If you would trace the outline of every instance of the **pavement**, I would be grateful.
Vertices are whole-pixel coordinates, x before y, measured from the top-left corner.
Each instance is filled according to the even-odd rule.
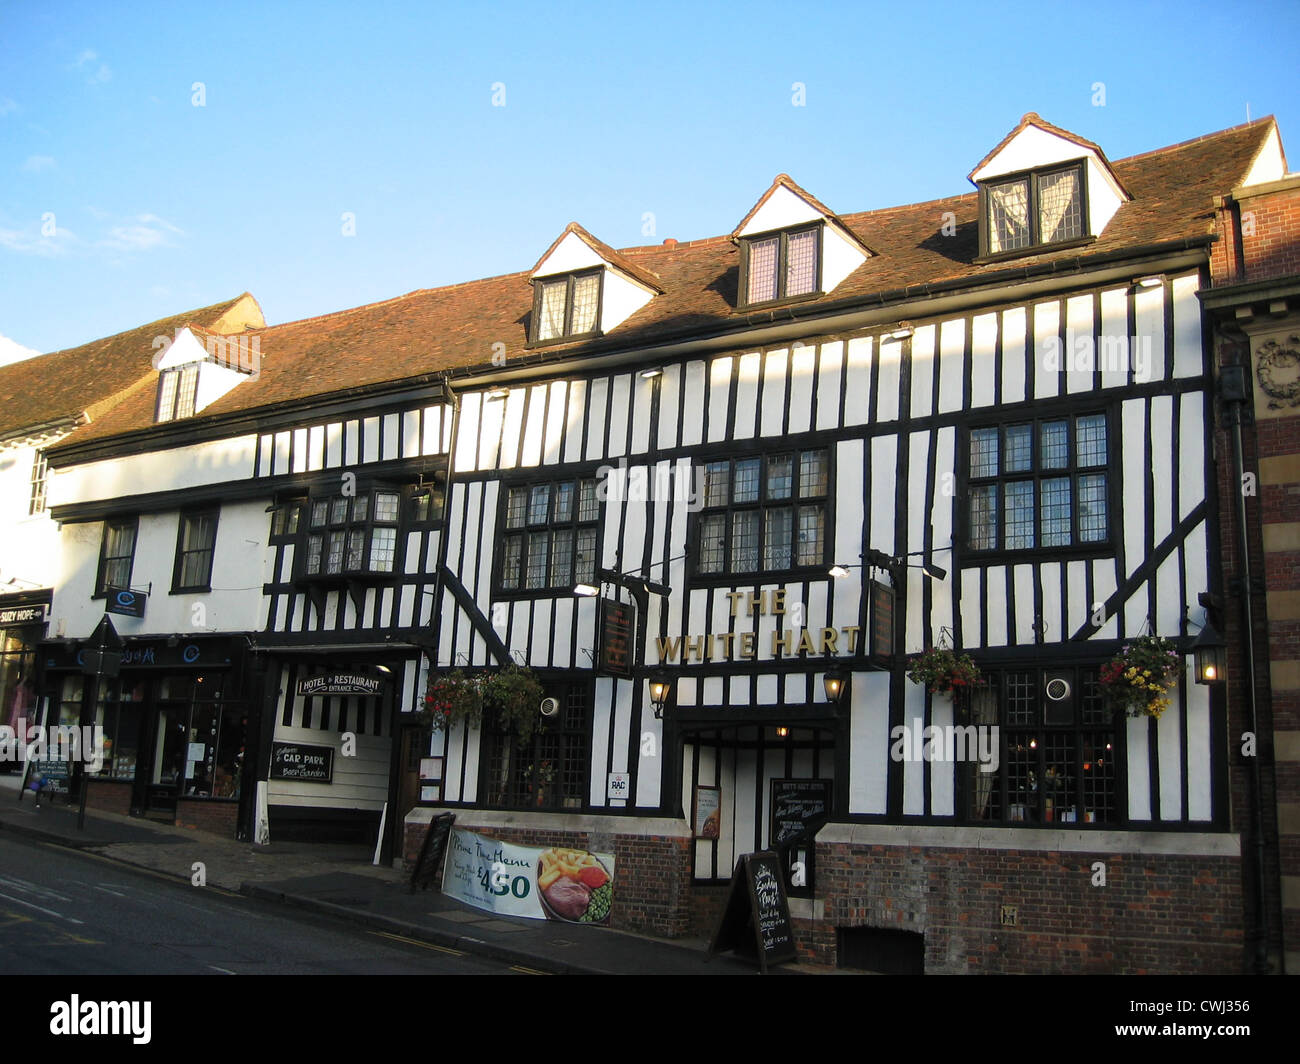
[[[411,893],[408,875],[398,868],[374,866],[370,847],[314,842],[276,842],[260,847],[194,829],[87,809],[84,828],[77,828],[77,806],[46,798],[38,809],[29,791],[19,802],[18,777],[0,774],[0,838],[22,836],[81,851],[193,885],[201,863],[206,885],[344,920],[349,923],[541,972],[575,974],[758,975],[757,965],[728,954],[707,958],[707,942],[696,939],[667,940],[618,930],[500,916],[468,906],[433,889]],[[833,970],[799,963],[769,967],[769,974],[834,974]]]

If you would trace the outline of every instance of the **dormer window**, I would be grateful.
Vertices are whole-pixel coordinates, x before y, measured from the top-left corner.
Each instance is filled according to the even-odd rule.
[[[1065,243],[1086,237],[1083,162],[1066,167],[1029,173],[983,185],[985,254],[996,255],[1038,246]]]
[[[818,225],[762,235],[741,240],[744,304],[758,304],[820,293],[821,236],[823,225]]]
[[[199,363],[193,362],[174,368],[163,370],[159,380],[159,395],[156,421],[161,422],[193,416],[196,407],[199,371]]]
[[[598,332],[600,302],[603,270],[598,269],[535,281],[534,342],[542,342],[581,337]]]

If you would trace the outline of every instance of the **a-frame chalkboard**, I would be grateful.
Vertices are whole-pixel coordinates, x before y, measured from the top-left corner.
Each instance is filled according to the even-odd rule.
[[[747,959],[757,959],[761,970],[765,975],[768,965],[793,960],[797,957],[782,873],[778,855],[770,850],[742,855],[736,866],[727,903],[708,950],[709,958],[720,951],[733,950]]]
[[[410,893],[414,893],[417,888],[426,889],[433,885],[445,852],[450,831],[455,819],[454,813],[443,813],[433,818],[426,833],[419,856],[412,872],[410,884]]]

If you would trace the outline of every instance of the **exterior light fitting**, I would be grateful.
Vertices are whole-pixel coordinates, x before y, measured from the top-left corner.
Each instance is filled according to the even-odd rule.
[[[1226,670],[1226,643],[1208,621],[1192,643],[1192,648],[1194,656],[1195,680],[1198,684],[1210,685],[1224,682]]]
[[[594,597],[600,595],[600,588],[594,585],[583,583],[579,583],[573,589],[573,595],[583,597]]]
[[[650,698],[656,718],[661,719],[671,691],[671,680],[661,675],[651,680],[649,687]]]
[[[824,674],[823,683],[827,701],[831,703],[839,703],[847,685],[847,676],[838,669],[832,669]]]

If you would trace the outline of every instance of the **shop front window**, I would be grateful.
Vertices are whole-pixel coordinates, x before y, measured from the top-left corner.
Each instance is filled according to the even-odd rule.
[[[489,806],[496,808],[574,810],[584,807],[587,790],[589,755],[589,689],[585,684],[548,688],[548,694],[560,701],[557,716],[542,719],[531,740],[522,744],[511,735],[487,728],[483,732],[486,751],[483,793]]]
[[[36,712],[36,700],[34,683],[35,663],[35,647],[39,634],[39,628],[0,629],[0,723],[16,729],[20,719],[33,723]],[[0,762],[0,771],[5,767]]]
[[[1048,669],[1011,669],[991,673],[988,686],[975,690],[970,699],[970,723],[976,727],[997,728],[999,762],[996,772],[983,772],[978,764],[966,762],[968,815],[971,820],[1015,825],[1078,824],[1116,824],[1120,818],[1118,794],[1120,758],[1113,714],[1102,693],[1096,667]]]
[[[172,788],[185,798],[238,798],[248,716],[242,704],[223,700],[219,677],[173,675],[148,679],[130,677],[101,681],[100,695],[92,723],[102,729],[102,762],[97,778],[130,782],[140,777],[149,785]],[[71,727],[79,726],[85,680],[78,674],[62,679],[54,724]]]

